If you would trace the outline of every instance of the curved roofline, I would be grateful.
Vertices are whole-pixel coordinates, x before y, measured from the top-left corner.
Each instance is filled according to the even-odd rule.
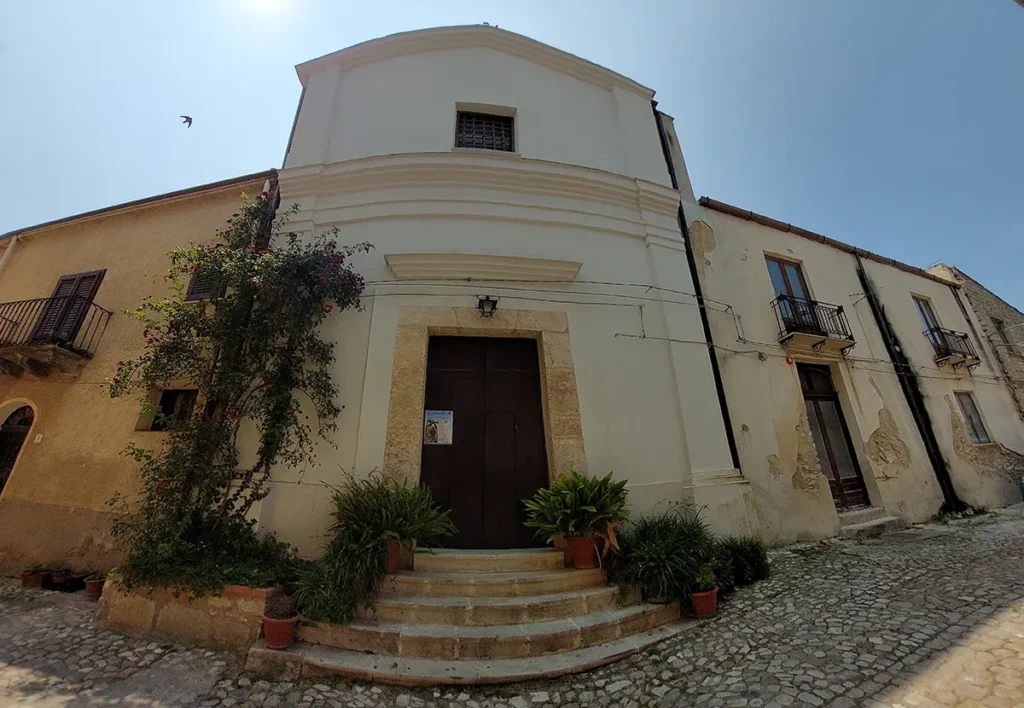
[[[459,25],[402,32],[363,42],[297,65],[295,69],[304,88],[312,74],[336,66],[349,70],[399,56],[450,49],[485,47],[503,51],[594,84],[609,88],[618,87],[641,95],[648,99],[653,98],[655,91],[623,75],[564,51],[525,36],[489,25]]]

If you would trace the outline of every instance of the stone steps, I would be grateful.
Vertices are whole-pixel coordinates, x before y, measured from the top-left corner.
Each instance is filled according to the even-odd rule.
[[[556,549],[533,549],[488,551],[438,549],[421,551],[417,551],[414,556],[414,568],[417,572],[440,573],[477,573],[500,572],[520,572],[564,569],[565,564],[563,551]]]
[[[412,624],[444,624],[460,626],[483,626],[506,625],[554,620],[631,605],[639,601],[637,592],[617,599],[618,587],[596,587],[577,591],[533,596],[493,597],[450,597],[394,596],[380,598],[373,612],[363,613],[363,619]]]
[[[531,596],[566,592],[604,586],[604,577],[602,569],[583,570],[562,569],[547,571],[464,573],[435,573],[419,570],[399,572],[386,581],[381,592],[382,596],[399,595],[411,595],[433,597],[492,597]]]
[[[348,625],[304,624],[299,627],[298,638],[306,643],[403,658],[460,659],[501,659],[533,657],[574,650],[603,643],[648,630],[673,621],[679,617],[679,608],[676,604],[654,605],[644,603],[621,608],[601,611],[564,619],[520,624],[492,626],[424,625],[383,622],[355,622]]]
[[[320,645],[298,643],[283,651],[266,650],[259,641],[249,651],[245,670],[261,675],[291,680],[302,678],[337,677],[408,686],[498,684],[556,677],[589,670],[622,659],[679,633],[692,623],[676,621],[656,628],[590,647],[538,657],[496,660],[466,660],[414,659],[377,655]]]
[[[905,521],[897,517],[885,516],[871,521],[843,526],[840,530],[840,537],[850,539],[859,539],[875,537],[904,529],[907,525]]]
[[[839,520],[842,527],[851,526],[871,522],[886,517],[886,512],[884,508],[880,507],[868,507],[839,513]]]

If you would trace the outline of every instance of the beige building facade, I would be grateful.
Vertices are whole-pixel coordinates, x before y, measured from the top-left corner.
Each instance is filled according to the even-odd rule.
[[[25,230],[0,241],[0,302],[48,299],[64,274],[95,277],[67,296],[102,307],[107,326],[95,346],[57,346],[42,352],[1,346],[0,418],[12,417],[7,437],[23,436],[0,500],[0,561],[8,567],[40,563],[102,568],[116,562],[105,503],[115,492],[132,490],[138,468],[117,453],[131,440],[159,440],[160,433],[139,430],[137,401],[104,399],[100,384],[139,342],[137,329],[119,311],[162,289],[168,249],[191,240],[212,240],[239,197],[276,177],[282,203],[302,207],[289,229],[307,236],[338,227],[343,244],[370,242],[375,248],[353,264],[368,282],[362,309],[329,316],[323,334],[334,343],[342,412],[333,439],[318,444],[316,467],[274,469],[270,495],[252,510],[257,524],[310,556],[318,555],[331,522],[331,485],[376,470],[428,485],[459,526],[456,547],[511,548],[538,544],[523,526],[522,500],[561,474],[575,470],[627,479],[634,515],[679,502],[697,504],[716,531],[758,535],[775,544],[833,536],[859,524],[923,522],[944,508],[997,507],[1021,501],[1017,484],[1024,470],[1024,426],[985,328],[958,282],[693,193],[671,117],[657,110],[653,90],[602,67],[513,33],[484,25],[409,32],[367,42],[297,66],[303,92],[282,169]],[[242,467],[257,448],[252,435],[243,437]]]
[[[117,493],[131,495],[137,487],[139,465],[120,454],[131,441],[146,447],[158,447],[165,433],[135,428],[143,427],[137,397],[111,400],[104,393],[104,381],[113,375],[118,362],[140,352],[141,327],[122,310],[137,307],[144,297],[169,292],[164,277],[169,267],[167,254],[173,247],[215,241],[217,231],[238,207],[241,192],[260,193],[276,176],[270,171],[121,205],[7,234],[0,242],[0,436],[3,487],[0,498],[0,568],[11,572],[36,565],[106,570],[123,556],[110,537],[111,519],[107,502]]]

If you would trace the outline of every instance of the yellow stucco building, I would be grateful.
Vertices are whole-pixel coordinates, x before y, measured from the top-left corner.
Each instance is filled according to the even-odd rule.
[[[111,401],[103,392],[103,381],[113,375],[117,362],[138,353],[142,341],[139,325],[121,311],[138,306],[145,296],[166,292],[167,252],[192,241],[209,243],[238,206],[241,192],[256,193],[276,183],[276,172],[272,170],[119,205],[14,232],[0,239],[0,414],[0,539],[0,570],[12,571],[38,564],[104,569],[116,564],[121,555],[110,538],[111,521],[107,503],[117,492],[130,494],[138,481],[138,465],[120,454],[131,440],[146,446],[158,445],[162,433],[141,429],[138,398]]]

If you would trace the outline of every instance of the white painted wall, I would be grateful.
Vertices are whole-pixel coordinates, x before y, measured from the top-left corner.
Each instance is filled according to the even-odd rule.
[[[468,103],[507,107],[515,110],[516,152],[526,158],[575,165],[636,177],[668,186],[669,176],[662,154],[649,98],[617,87],[606,88],[494,49],[479,47],[434,51],[395,57],[345,71],[333,68],[313,74],[307,84],[292,144],[284,166],[288,168],[391,154],[449,152],[453,149],[457,103]]]

